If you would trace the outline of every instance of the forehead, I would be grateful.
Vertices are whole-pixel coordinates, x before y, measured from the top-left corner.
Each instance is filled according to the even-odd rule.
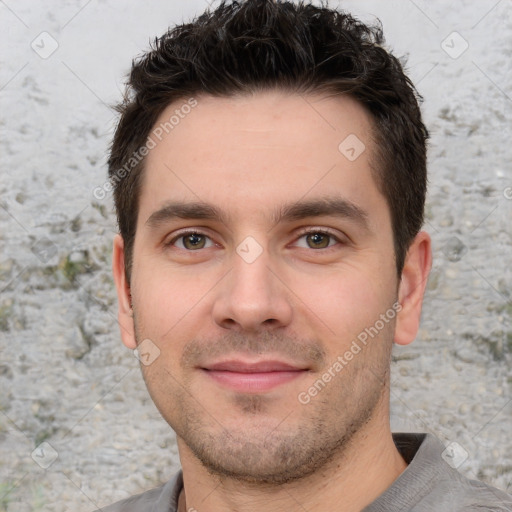
[[[358,102],[347,96],[327,97],[286,93],[281,91],[267,91],[250,95],[227,97],[200,96],[175,101],[162,112],[150,135],[154,144],[146,158],[141,194],[139,218],[144,223],[153,212],[172,200],[191,200],[217,205],[234,219],[241,213],[251,211],[261,217],[275,218],[276,206],[283,205],[307,196],[311,199],[341,194],[355,204],[383,201],[372,178],[370,159],[373,152],[370,116]]]

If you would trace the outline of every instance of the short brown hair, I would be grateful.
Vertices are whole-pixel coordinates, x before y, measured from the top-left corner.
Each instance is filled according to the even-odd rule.
[[[120,117],[112,143],[108,164],[120,232],[124,240],[126,276],[130,280],[141,180],[145,160],[139,154],[162,111],[174,100],[200,94],[229,96],[274,88],[300,93],[328,92],[334,94],[348,94],[367,108],[373,120],[374,137],[378,148],[374,157],[375,179],[390,208],[394,240],[396,268],[400,277],[408,247],[422,226],[427,183],[426,162],[426,147],[428,132],[422,121],[419,106],[420,98],[397,58],[383,48],[384,39],[380,22],[371,28],[346,13],[307,3],[272,0],[249,0],[228,2],[224,1],[214,10],[209,10],[189,23],[176,26],[155,41],[150,51],[133,62],[123,102],[117,107]]]

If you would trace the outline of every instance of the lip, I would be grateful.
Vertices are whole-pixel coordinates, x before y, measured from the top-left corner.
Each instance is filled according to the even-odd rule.
[[[302,376],[309,370],[305,367],[297,366],[281,361],[273,360],[269,360],[254,362],[249,362],[238,360],[227,360],[208,365],[200,369],[206,374],[206,376],[222,386],[239,392],[250,393],[261,393],[285,384]]]
[[[306,369],[299,366],[295,366],[288,363],[276,360],[266,360],[255,362],[247,362],[240,360],[228,360],[224,361],[218,362],[205,366],[204,369],[215,371],[224,371],[242,373],[264,373],[271,372],[294,371],[300,371]]]

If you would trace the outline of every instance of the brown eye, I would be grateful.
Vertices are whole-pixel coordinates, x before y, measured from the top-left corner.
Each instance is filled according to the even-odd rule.
[[[339,244],[340,240],[337,236],[329,231],[318,229],[310,229],[302,232],[299,236],[298,240],[300,241],[304,239],[306,243],[299,243],[298,246],[303,248],[310,249],[329,249],[335,245]]]
[[[190,251],[193,251],[206,248],[212,246],[213,244],[207,235],[194,231],[181,232],[177,237],[175,237],[166,245],[171,246],[175,246],[179,249]],[[210,245],[207,244],[209,240]]]
[[[331,236],[324,233],[317,232],[319,233],[312,233],[306,235],[306,240],[308,241],[308,245],[312,248],[328,248]]]
[[[183,239],[183,245],[188,249],[200,249],[204,247],[205,243],[205,238],[202,234],[193,233],[182,237]]]

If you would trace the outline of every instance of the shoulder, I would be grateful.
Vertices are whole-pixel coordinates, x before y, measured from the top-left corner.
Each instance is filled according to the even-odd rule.
[[[181,471],[163,485],[158,487],[120,501],[108,506],[99,509],[94,512],[175,512],[177,508],[177,499],[183,484],[182,475]]]
[[[512,512],[512,496],[504,491],[493,487],[483,482],[475,480],[471,480],[461,477],[462,482],[461,486],[464,490],[463,494],[464,498],[463,506],[459,510],[477,512],[489,511],[496,512]]]
[[[140,512],[148,510],[152,510],[149,507],[155,504],[158,500],[162,492],[163,486],[133,496],[97,510],[96,512]]]
[[[405,502],[407,506],[403,510],[407,509],[416,512],[444,511],[457,512],[468,511],[477,512],[512,512],[512,496],[504,491],[500,490],[480,481],[469,479],[457,470],[456,458],[450,449],[446,448],[441,441],[431,434],[409,434],[400,433],[392,435],[397,447],[404,459],[409,465],[385,494],[374,503],[385,507],[368,508],[368,511],[387,510],[396,509],[398,495],[401,503]]]

